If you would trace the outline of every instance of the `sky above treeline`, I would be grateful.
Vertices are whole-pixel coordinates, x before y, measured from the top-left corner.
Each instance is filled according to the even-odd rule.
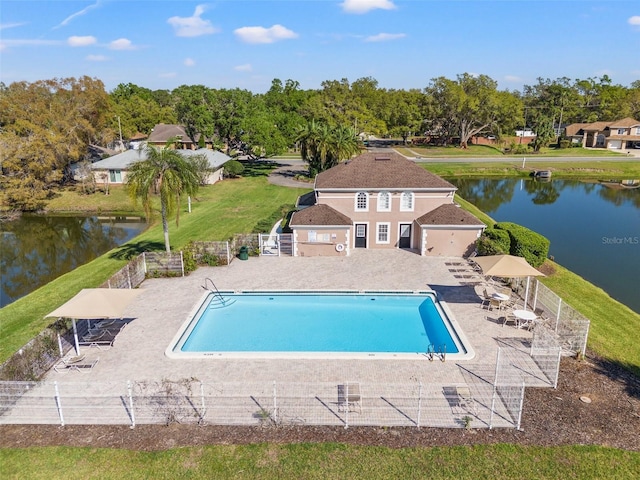
[[[628,86],[640,77],[640,1],[541,0],[464,1],[412,0],[224,0],[205,2],[157,0],[97,0],[83,1],[49,0],[2,0],[0,7],[0,81],[6,83],[88,75],[102,80],[108,92],[121,83],[133,83],[153,90],[200,84],[213,88],[243,88],[259,94],[268,90],[274,78],[298,80],[302,89],[319,89],[322,81],[374,77],[381,89],[424,89],[432,78],[442,76],[453,79],[460,73],[485,74],[497,81],[500,89],[522,90],[523,85],[535,85],[537,77],[581,79],[608,75],[614,83]]]

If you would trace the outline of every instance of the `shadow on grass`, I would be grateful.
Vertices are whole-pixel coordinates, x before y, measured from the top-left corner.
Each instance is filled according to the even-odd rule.
[[[614,361],[596,356],[590,356],[596,370],[610,379],[625,385],[625,390],[628,395],[636,399],[640,399],[640,365],[635,365],[625,362]]]
[[[268,176],[271,172],[280,165],[276,162],[271,160],[267,160],[251,161],[243,160],[239,162],[243,165],[244,169],[241,176],[246,177],[255,177]]]
[[[131,242],[124,245],[117,249],[109,255],[109,258],[120,260],[129,260],[144,252],[155,251],[164,251],[165,247],[164,243],[153,241],[142,241],[138,242]]]

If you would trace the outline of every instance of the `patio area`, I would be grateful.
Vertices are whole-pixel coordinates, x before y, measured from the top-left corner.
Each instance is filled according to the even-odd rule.
[[[430,426],[462,426],[464,417],[474,415],[474,427],[489,426],[513,427],[517,421],[503,398],[496,405],[494,383],[498,370],[502,384],[514,386],[513,402],[520,400],[522,385],[550,387],[550,382],[529,355],[532,332],[504,325],[498,318],[505,313],[480,307],[484,279],[464,259],[424,257],[402,250],[357,250],[348,257],[251,257],[246,261],[234,260],[229,266],[200,268],[186,277],[146,279],[139,288],[143,291],[128,307],[124,316],[130,320],[119,333],[111,348],[84,347],[82,353],[89,359],[100,359],[88,372],[50,370],[43,383],[64,391],[62,405],[95,403],[94,394],[124,403],[125,384],[136,384],[162,391],[173,385],[200,384],[199,391],[179,396],[201,395],[203,412],[206,397],[207,409],[200,421],[238,423],[265,421],[256,411],[264,413],[269,418],[289,402],[295,418],[311,418],[322,424],[342,424],[419,425],[430,410]],[[220,290],[435,290],[446,304],[475,352],[475,357],[469,360],[428,360],[427,356],[410,359],[317,359],[265,358],[228,359],[212,357],[201,359],[169,359],[164,353],[177,331],[206,293],[202,287],[209,277]],[[336,385],[354,381],[360,385],[362,406],[359,412],[350,413],[333,406]],[[98,423],[128,423],[126,409],[113,405],[118,411],[112,418],[105,414]],[[466,388],[474,401],[466,403],[447,394],[447,388]],[[86,407],[66,418],[73,423],[89,423],[93,421],[82,417]],[[147,405],[148,419],[138,410],[138,422],[154,423],[151,407]],[[95,416],[96,409],[89,408],[88,417]],[[142,395],[141,391],[130,392],[130,396]],[[281,399],[277,405],[276,388]],[[199,412],[192,404],[188,409]]]

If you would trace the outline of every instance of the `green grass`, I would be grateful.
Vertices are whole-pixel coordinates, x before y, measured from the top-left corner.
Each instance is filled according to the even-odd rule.
[[[169,232],[172,249],[179,250],[192,240],[226,240],[234,234],[251,232],[253,228],[261,219],[272,216],[283,204],[294,204],[298,195],[308,190],[303,190],[279,187],[269,184],[264,176],[229,180],[201,189],[197,198],[192,201],[192,214],[186,213],[186,201],[183,206],[178,228],[173,220],[169,225]],[[0,309],[0,363],[4,361],[49,324],[53,319],[43,319],[45,315],[64,303],[83,288],[97,287],[126,263],[126,258],[148,250],[162,250],[164,243],[162,230],[156,214],[154,224],[146,231],[129,242],[82,266],[58,278],[28,295]],[[84,208],[90,210],[89,201],[94,200],[101,202],[104,194],[85,198]],[[75,194],[66,191],[65,195],[73,200]],[[68,205],[69,201],[63,202],[61,198],[57,205]],[[115,189],[109,197],[116,198]]]
[[[511,157],[515,158],[543,156],[562,157],[626,157],[626,154],[616,152],[606,149],[596,149],[574,148],[563,149],[549,148],[542,148],[537,154],[530,150],[524,153],[513,154],[509,153],[505,153],[500,145],[493,146],[487,145],[470,145],[465,149],[455,146],[448,146],[444,147],[434,146],[414,146],[410,145],[405,147],[394,147],[394,149],[404,155],[411,157],[418,155],[426,158],[439,157],[500,157],[507,158]]]
[[[438,163],[432,162],[419,164],[424,168],[438,175],[445,177],[487,177],[491,176],[510,177],[529,177],[531,172],[535,170],[551,170],[554,178],[571,178],[608,180],[613,179],[629,179],[640,178],[640,161],[599,161],[595,160],[567,161],[555,161],[549,162],[527,159],[523,168],[521,159],[511,161],[492,162],[488,160],[484,162],[446,162]]]
[[[89,195],[80,194],[73,188],[66,188],[56,193],[52,199],[47,202],[46,210],[49,212],[69,212],[80,213],[84,212],[99,213],[131,213],[142,214],[142,208],[139,203],[137,206],[132,203],[127,194],[125,188],[121,185],[111,185],[109,189],[109,195],[105,195],[101,185],[99,185],[96,193]]]
[[[319,444],[264,444],[194,447],[148,452],[107,449],[55,447],[41,448],[7,449],[0,451],[0,460],[4,479],[115,479],[198,479],[202,478],[247,479],[369,479],[386,478],[411,479],[438,478],[474,479],[549,479],[566,478],[597,479],[601,478],[634,479],[640,468],[640,453],[610,448],[589,446],[574,446],[553,448],[507,445],[480,445],[468,447],[442,447],[394,449],[370,446],[356,446],[334,443]]]

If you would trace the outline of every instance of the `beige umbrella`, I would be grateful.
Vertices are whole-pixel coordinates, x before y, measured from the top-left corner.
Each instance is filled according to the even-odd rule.
[[[494,255],[490,256],[478,256],[473,259],[482,269],[484,276],[494,276],[506,278],[516,278],[527,277],[527,281],[525,295],[524,309],[526,310],[530,278],[532,276],[544,276],[544,274],[533,267],[522,257],[507,255]]]
[[[137,289],[116,289],[97,288],[93,289],[84,289],[60,307],[45,316],[45,317],[58,317],[71,318],[73,323],[74,336],[77,355],[79,353],[79,345],[75,320],[78,319],[91,319],[122,318],[124,312],[127,307],[142,291]]]

